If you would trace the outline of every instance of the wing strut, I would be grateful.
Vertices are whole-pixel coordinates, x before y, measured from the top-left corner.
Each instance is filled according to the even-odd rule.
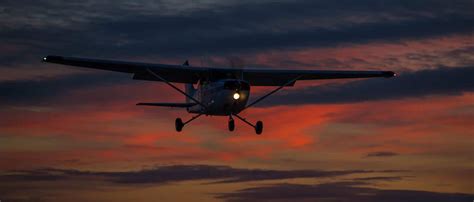
[[[262,96],[254,101],[248,105],[242,110],[239,113],[248,108],[254,105],[263,100],[269,96],[275,93],[284,87],[294,82],[302,77],[304,75],[300,75],[282,85],[270,92]],[[245,119],[237,114],[232,114],[236,117],[245,123],[251,126],[256,130],[254,131],[258,134],[261,134],[263,130],[263,122],[261,121],[257,121],[255,125]]]
[[[281,89],[286,86],[294,82],[302,77],[304,75],[300,75],[298,76],[293,79],[282,85],[270,92],[263,96],[262,96],[251,103],[245,107],[246,108],[242,110],[242,111],[254,105],[263,100],[269,96],[273,94]]]
[[[203,107],[205,109],[207,109],[207,106],[193,97],[189,95],[174,85],[170,82],[165,79],[149,69],[150,68],[146,68],[146,71],[158,79],[164,82],[177,91],[184,95],[188,98],[192,100]]]

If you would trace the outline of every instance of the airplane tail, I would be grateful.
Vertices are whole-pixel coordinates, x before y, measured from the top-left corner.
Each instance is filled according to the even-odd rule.
[[[187,83],[189,84],[185,84],[185,90],[186,94],[191,95],[189,96],[194,96],[196,90],[193,85],[192,83]],[[186,103],[193,103],[193,101],[187,97],[186,98]],[[183,66],[189,66],[189,63],[187,59],[183,64]]]

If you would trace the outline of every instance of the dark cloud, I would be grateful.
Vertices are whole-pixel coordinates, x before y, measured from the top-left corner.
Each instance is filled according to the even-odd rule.
[[[307,104],[344,103],[353,103],[358,102],[406,98],[415,97],[419,98],[434,95],[460,95],[465,92],[470,92],[474,91],[474,81],[471,76],[474,75],[474,67],[461,67],[457,68],[440,68],[432,70],[424,70],[408,73],[403,73],[397,77],[386,79],[386,78],[362,80],[350,82],[342,84],[330,84],[313,87],[308,87],[298,90],[290,91],[283,95],[276,96],[263,102],[260,106],[265,106]]]
[[[358,181],[399,181],[407,177],[399,176],[378,176],[376,177],[371,177],[355,178],[351,180]]]
[[[29,80],[17,80],[0,82],[0,105],[6,105],[10,106],[15,105],[42,105],[51,103],[51,98],[60,95],[65,95],[66,92],[81,88],[93,88],[97,86],[117,85],[129,82],[130,84],[138,82],[131,80],[130,75],[124,74],[108,74],[99,73],[95,74],[78,74],[52,78],[53,79]]]
[[[41,170],[35,170],[33,171],[21,171],[14,174],[2,175],[0,175],[0,179],[3,181],[11,181],[9,182],[18,181],[53,181],[66,179],[65,176],[64,176],[60,174],[56,174]]]
[[[405,172],[406,171],[384,170],[379,171],[361,170],[331,171],[305,170],[275,170],[253,169],[242,169],[225,166],[195,165],[176,165],[174,166],[164,166],[146,170],[122,172],[99,172],[72,170],[56,169],[44,169],[21,171],[16,171],[10,174],[0,176],[0,179],[14,181],[45,181],[65,179],[76,177],[99,177],[108,181],[119,183],[130,183],[134,184],[153,183],[159,184],[163,183],[184,181],[191,180],[216,180],[216,183],[230,183],[251,181],[283,179],[300,178],[317,178],[342,176],[351,174],[380,173]]]
[[[387,190],[371,188],[359,187],[357,186],[369,184],[362,182],[338,182],[336,183],[331,183],[315,185],[285,184],[278,184],[269,186],[248,188],[233,193],[219,194],[218,198],[230,201],[317,201],[340,201],[363,202],[376,202],[383,201],[387,202],[398,201],[414,202],[429,201],[457,201],[473,201],[474,195],[453,193],[443,193],[423,191],[405,190]]]
[[[430,37],[456,33],[468,33],[472,31],[471,27],[474,26],[474,20],[460,16],[441,16],[433,18],[422,18],[406,22],[394,22],[366,23],[334,28],[309,27],[305,29],[275,31],[254,29],[254,25],[243,27],[235,22],[216,22],[212,19],[222,19],[222,16],[193,16],[168,19],[163,18],[134,21],[119,22],[110,24],[98,25],[95,30],[102,30],[104,40],[97,44],[111,53],[117,55],[146,55],[155,53],[164,56],[197,55],[206,54],[218,54],[243,53],[279,49],[309,47],[324,47],[347,43],[363,43],[376,40],[387,40],[394,41],[406,38],[417,38]],[[123,27],[128,27],[132,30],[141,30],[145,27],[165,27],[167,31],[159,29],[150,29],[146,32],[127,32],[127,39],[121,39],[117,37],[111,37],[108,32],[119,33]],[[128,44],[122,44],[121,48],[116,48],[117,44],[124,40],[132,41]],[[245,30],[241,34],[230,26],[235,26]],[[77,47],[83,46],[83,42],[78,42]],[[249,16],[244,13],[236,16]],[[91,38],[98,35],[87,35]],[[183,26],[187,28],[182,30]]]
[[[366,157],[390,157],[394,156],[399,155],[398,153],[387,151],[380,151],[378,152],[372,152],[367,154]]]
[[[129,5],[129,2],[121,1],[110,3],[59,3],[55,1],[45,1],[19,4],[9,0],[6,5],[3,19],[7,19],[5,29],[0,30],[0,38],[6,45],[27,47],[17,52],[4,54],[0,60],[0,65],[14,61],[23,62],[48,54],[90,56],[111,58],[137,56],[144,57],[157,56],[177,57],[212,54],[246,53],[250,51],[258,51],[293,48],[331,46],[350,43],[364,43],[370,41],[396,41],[407,38],[419,38],[448,35],[454,33],[467,34],[472,33],[474,18],[471,11],[472,2],[465,0],[451,2],[432,0],[416,1],[385,1],[366,0],[362,1],[295,1],[248,3],[223,3],[211,2],[207,7],[177,5],[190,8],[182,12],[178,8],[171,8],[164,2],[152,3],[148,2],[137,2],[138,6]]]

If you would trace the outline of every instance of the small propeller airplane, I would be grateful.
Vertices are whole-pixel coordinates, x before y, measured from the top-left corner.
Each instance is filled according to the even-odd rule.
[[[188,60],[181,65],[153,64],[95,59],[57,56],[47,56],[43,58],[43,62],[105,70],[133,74],[133,79],[138,80],[146,80],[163,82],[186,97],[185,103],[138,103],[137,105],[164,107],[171,107],[186,108],[188,113],[197,114],[185,122],[180,118],[175,119],[175,127],[178,132],[182,131],[183,127],[202,115],[229,116],[228,127],[229,131],[234,131],[235,125],[233,117],[236,117],[255,129],[256,134],[261,134],[263,131],[263,121],[258,121],[254,124],[239,115],[243,111],[253,106],[283,88],[288,86],[292,86],[299,80],[339,79],[385,77],[397,76],[393,71],[343,71],[321,70],[304,70],[262,69],[253,69],[217,68],[190,66]],[[249,100],[251,86],[277,86],[275,89],[247,104]],[[185,87],[184,91],[172,83],[184,83]],[[197,89],[193,86],[197,83]]]

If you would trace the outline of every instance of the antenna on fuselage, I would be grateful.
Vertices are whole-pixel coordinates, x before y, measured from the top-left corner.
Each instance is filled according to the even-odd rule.
[[[191,83],[187,83],[183,85],[185,85],[185,90],[186,94],[191,95],[189,96],[194,96],[194,94],[196,90],[194,87],[195,86]],[[183,64],[182,66],[189,66],[189,60],[186,60]],[[186,97],[186,103],[190,103],[193,101],[190,98]]]

